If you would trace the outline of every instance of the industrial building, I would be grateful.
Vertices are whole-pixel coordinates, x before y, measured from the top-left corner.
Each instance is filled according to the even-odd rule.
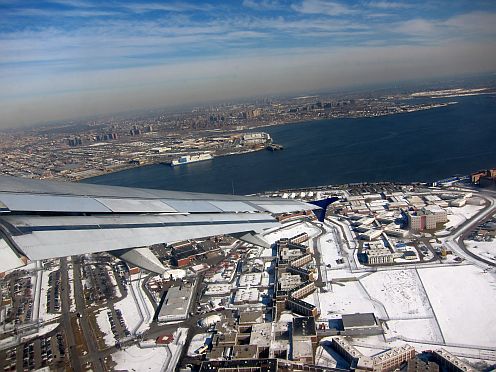
[[[342,314],[342,320],[344,332],[342,332],[348,336],[355,335],[374,335],[383,333],[382,327],[378,323],[374,313],[358,313],[354,314]]]
[[[167,322],[187,319],[193,296],[195,286],[190,283],[186,283],[178,287],[171,287],[167,292],[163,301],[157,318],[159,322]]]

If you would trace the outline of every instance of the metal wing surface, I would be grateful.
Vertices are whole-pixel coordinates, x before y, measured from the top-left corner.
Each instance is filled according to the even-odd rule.
[[[274,214],[311,210],[318,208],[314,205],[292,200],[269,198],[170,191],[35,180],[0,175],[0,252],[5,259],[0,261],[0,272],[22,265],[27,260],[38,260],[90,253],[128,250],[160,243],[169,243],[182,240],[253,231],[258,232],[277,226]],[[154,260],[150,255],[139,254],[137,249],[132,256],[139,256],[144,261]],[[160,263],[154,262],[160,269]]]

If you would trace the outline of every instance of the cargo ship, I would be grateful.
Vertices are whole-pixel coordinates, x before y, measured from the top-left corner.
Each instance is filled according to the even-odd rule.
[[[212,155],[208,153],[203,153],[205,154],[191,155],[185,155],[180,157],[180,158],[172,160],[173,161],[169,164],[172,166],[176,166],[191,163],[196,162],[213,159]]]

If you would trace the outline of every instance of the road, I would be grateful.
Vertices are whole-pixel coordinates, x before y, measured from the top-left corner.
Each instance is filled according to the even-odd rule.
[[[78,319],[83,333],[86,345],[88,349],[88,354],[84,357],[92,363],[92,367],[94,371],[103,372],[105,368],[102,358],[102,354],[98,350],[96,342],[97,337],[94,334],[90,326],[88,318],[86,315],[85,303],[84,298],[84,293],[82,285],[82,280],[79,259],[75,256],[72,257],[74,276],[74,295],[76,307],[76,311],[81,315]],[[67,310],[67,314],[69,314],[69,310]]]
[[[77,347],[71,321],[70,302],[70,289],[68,277],[67,258],[60,258],[61,286],[61,313],[62,311],[61,320],[61,324],[66,336],[66,340],[72,367],[75,372],[79,372],[82,371]]]
[[[484,269],[492,268],[496,267],[495,263],[479,256],[468,250],[462,241],[479,225],[496,213],[496,199],[492,196],[494,195],[492,191],[484,191],[478,196],[482,196],[487,201],[489,205],[473,218],[463,224],[445,239],[445,244],[454,252],[468,261]]]

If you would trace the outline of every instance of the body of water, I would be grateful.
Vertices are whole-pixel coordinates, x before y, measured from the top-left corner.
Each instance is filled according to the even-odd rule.
[[[275,142],[283,145],[285,150],[277,152],[262,151],[254,153],[216,158],[212,160],[175,167],[164,165],[151,165],[93,178],[83,181],[88,183],[202,192],[229,193],[244,194],[287,188],[362,182],[394,181],[399,182],[432,181],[458,174],[467,174],[473,171],[496,166],[496,95],[481,95],[477,96],[449,98],[459,104],[418,112],[370,118],[324,120],[270,127],[261,129],[271,134]]]

